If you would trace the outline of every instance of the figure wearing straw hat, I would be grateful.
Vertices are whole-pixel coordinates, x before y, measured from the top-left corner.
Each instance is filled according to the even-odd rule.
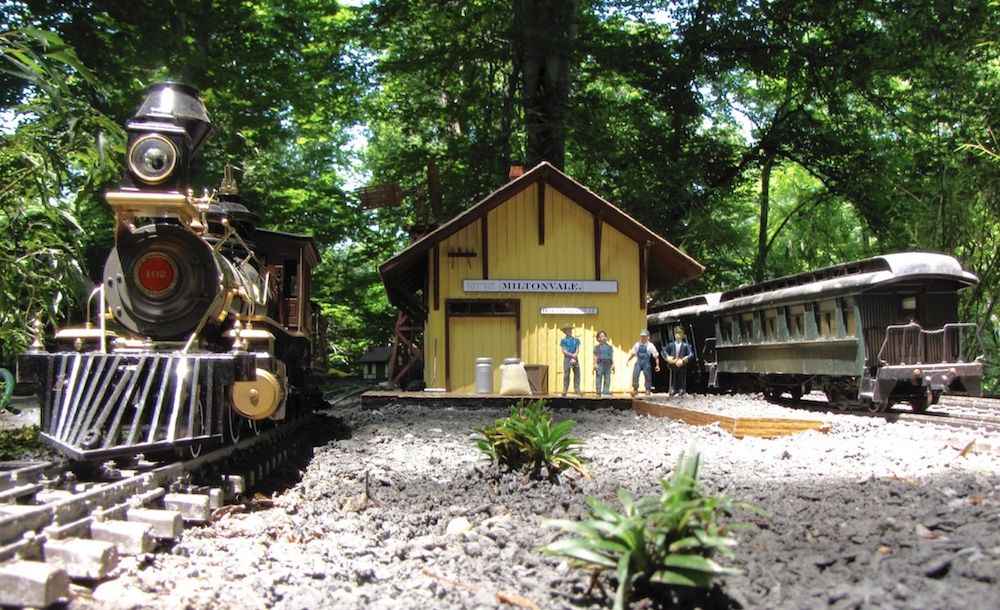
[[[560,341],[560,348],[564,357],[564,365],[563,396],[567,395],[571,371],[574,379],[574,392],[582,395],[580,383],[580,368],[578,359],[580,346],[580,339],[573,336],[573,332],[574,328],[572,324],[565,324],[561,330],[566,334]]]

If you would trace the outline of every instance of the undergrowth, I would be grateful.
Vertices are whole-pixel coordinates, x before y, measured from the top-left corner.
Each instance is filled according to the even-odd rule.
[[[532,478],[541,479],[543,467],[550,482],[557,483],[559,474],[568,468],[573,468],[589,478],[589,474],[583,463],[587,461],[577,449],[583,444],[578,440],[568,436],[568,431],[576,423],[568,419],[553,425],[553,418],[543,399],[537,399],[525,405],[523,401],[510,406],[509,416],[475,429],[483,437],[475,439],[478,448],[486,455],[488,460],[517,471],[527,469]]]
[[[736,506],[762,512],[754,507],[705,493],[700,480],[700,455],[693,451],[690,456],[681,455],[670,479],[661,478],[663,494],[635,499],[624,490],[619,490],[618,495],[622,508],[619,513],[593,497],[588,498],[592,517],[581,521],[563,519],[546,521],[546,525],[559,528],[578,537],[559,539],[542,548],[545,553],[570,558],[577,566],[594,569],[597,573],[613,569],[617,580],[614,609],[627,609],[631,591],[654,582],[670,586],[709,587],[713,578],[740,573],[734,569],[725,567],[713,560],[718,556],[732,557],[736,541],[728,535],[731,529],[719,522],[718,514]]]
[[[27,456],[33,456],[46,453],[49,449],[39,436],[39,426],[33,425],[31,426],[18,427],[7,430],[0,430],[0,461],[14,461],[23,459]]]

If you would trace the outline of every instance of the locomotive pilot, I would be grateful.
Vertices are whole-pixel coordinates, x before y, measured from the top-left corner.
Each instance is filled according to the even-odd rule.
[[[684,396],[686,389],[686,376],[687,372],[686,365],[693,356],[693,351],[690,345],[685,339],[684,331],[679,325],[674,332],[675,340],[663,347],[670,373],[670,384],[669,395]]]

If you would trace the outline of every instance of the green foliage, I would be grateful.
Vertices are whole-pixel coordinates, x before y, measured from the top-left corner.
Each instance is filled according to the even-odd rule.
[[[19,427],[8,430],[0,430],[0,461],[9,461],[23,459],[27,456],[35,456],[49,452],[49,447],[41,440],[38,425]]]
[[[57,35],[36,30],[20,32],[5,32],[0,39],[0,54],[21,81],[22,101],[11,109],[18,119],[14,131],[0,134],[0,238],[6,246],[0,250],[0,353],[4,362],[10,362],[14,355],[25,350],[32,340],[30,328],[37,317],[45,327],[57,326],[79,310],[90,284],[83,260],[83,251],[94,236],[83,230],[79,219],[103,184],[118,172],[112,160],[124,139],[123,130],[91,107],[79,85],[92,79],[71,50]]]
[[[653,583],[676,586],[707,587],[713,578],[739,573],[734,569],[721,566],[712,559],[717,555],[731,557],[736,543],[728,534],[730,529],[717,521],[718,514],[737,506],[754,509],[731,501],[727,497],[707,495],[700,481],[700,455],[693,451],[690,456],[681,455],[671,479],[660,479],[664,490],[661,495],[634,499],[623,489],[618,494],[623,510],[617,512],[593,497],[587,498],[593,516],[585,521],[549,520],[546,524],[579,536],[560,539],[543,548],[546,553],[570,558],[579,564],[601,571],[613,570],[618,582],[614,605],[616,610],[627,608],[631,590],[640,584]]]
[[[510,415],[506,418],[496,420],[494,424],[474,429],[484,437],[475,439],[477,446],[490,460],[515,471],[527,468],[533,478],[540,479],[543,467],[546,471],[548,480],[554,483],[558,481],[558,475],[567,468],[573,468],[589,478],[589,474],[584,465],[586,460],[577,449],[582,443],[566,435],[575,422],[568,419],[554,425],[551,413],[546,407],[543,398],[525,403],[521,402],[510,407]]]
[[[364,101],[369,139],[364,158],[375,183],[397,182],[408,192],[427,188],[427,159],[434,158],[440,173],[442,192],[442,213],[431,222],[446,221],[504,183],[511,164],[523,164],[523,120],[518,102],[519,84],[511,41],[513,24],[512,4],[506,0],[472,0],[464,2],[442,2],[435,0],[382,0],[368,3],[357,14],[358,39],[372,59],[376,76]],[[416,222],[413,195],[404,204]]]
[[[378,246],[382,241],[379,236],[368,233],[366,239],[325,250],[320,270],[313,282],[313,299],[321,304],[322,313],[330,323],[329,341],[331,352],[331,365],[341,370],[350,369],[350,363],[357,362],[369,347],[386,345],[386,341],[393,336],[397,312],[389,303],[378,272],[378,267],[386,251],[391,251],[396,244]]]
[[[227,161],[239,166],[245,203],[272,228],[314,235],[325,260],[316,277],[318,300],[330,319],[337,352],[347,359],[391,339],[393,312],[378,284],[377,265],[406,245],[406,227],[419,220],[419,192],[428,186],[427,161],[433,157],[441,174],[442,212],[430,222],[446,221],[504,183],[509,165],[525,161],[529,129],[543,114],[551,134],[565,138],[566,172],[707,265],[704,276],[653,298],[674,298],[883,252],[913,248],[953,253],[983,281],[963,299],[964,312],[992,333],[1000,276],[998,237],[1000,165],[995,162],[1000,50],[995,39],[1000,6],[993,0],[915,3],[905,9],[876,0],[764,3],[742,0],[651,2],[604,0],[536,3],[535,21],[518,20],[519,1],[372,0],[355,7],[316,1],[94,0],[86,2],[17,2],[0,5],[6,32],[0,40],[0,108],[21,116],[22,141],[5,134],[1,189],[17,183],[41,214],[68,213],[75,219],[50,237],[82,235],[50,248],[44,256],[77,260],[53,275],[67,279],[84,271],[79,253],[102,254],[110,244],[109,213],[98,192],[114,173],[109,161],[95,171],[94,158],[118,159],[121,142],[95,123],[98,109],[117,125],[131,115],[147,83],[175,79],[200,87],[219,134],[195,162],[193,183],[212,188]],[[560,92],[567,76],[568,104],[557,112],[526,110],[527,81],[543,56],[554,59]],[[360,183],[398,182],[406,194],[401,208],[361,211],[349,191]],[[46,290],[37,299],[65,310],[71,290]],[[4,230],[16,236],[24,222],[8,216]],[[29,168],[34,181],[17,181],[11,171]],[[564,20],[546,19],[545,7],[558,7]],[[35,143],[42,142],[59,156],[39,155]],[[43,104],[37,111],[12,110],[24,103]],[[8,290],[6,308],[23,297]]]

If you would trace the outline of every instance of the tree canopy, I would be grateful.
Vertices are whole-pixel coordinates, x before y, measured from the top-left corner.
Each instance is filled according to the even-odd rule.
[[[243,194],[271,228],[315,234],[323,255],[317,299],[333,323],[338,352],[348,364],[369,346],[390,342],[395,315],[382,292],[376,266],[407,243],[407,228],[430,213],[432,223],[448,219],[502,184],[510,167],[547,159],[707,265],[705,276],[657,298],[674,298],[890,251],[914,249],[952,253],[983,280],[964,300],[966,318],[980,323],[994,354],[998,348],[994,303],[1000,284],[997,236],[998,122],[998,5],[990,0],[779,0],[637,0],[373,0],[346,4],[313,0],[114,2],[106,0],[3,0],[0,97],[3,111],[3,229],[16,265],[4,265],[5,328],[21,326],[3,346],[7,357],[25,343],[24,319],[9,318],[27,302],[43,303],[47,324],[75,312],[58,296],[72,293],[110,242],[110,223],[100,193],[116,182],[122,125],[152,81],[180,80],[200,88],[220,135],[206,147],[197,171],[205,187],[217,186],[224,162],[238,165]],[[378,183],[398,183],[405,196],[401,207],[364,210],[353,190]],[[27,263],[61,269],[46,282],[21,282]],[[426,194],[440,183],[440,203]],[[49,230],[34,230],[40,214]]]

